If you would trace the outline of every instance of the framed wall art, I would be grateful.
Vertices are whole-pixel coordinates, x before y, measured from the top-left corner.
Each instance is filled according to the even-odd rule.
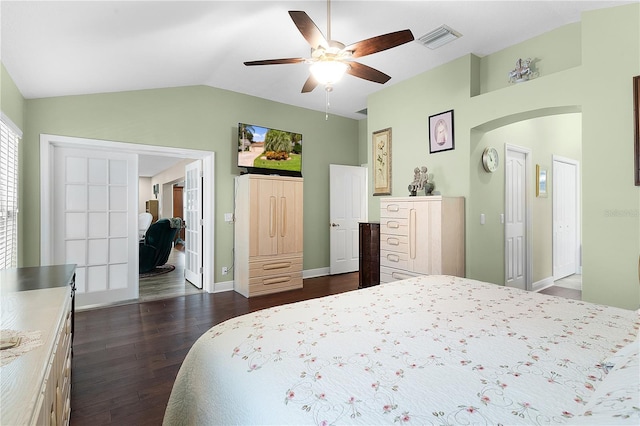
[[[391,195],[391,145],[392,141],[391,134],[391,128],[387,128],[373,133],[372,138],[373,172],[373,183],[374,181],[373,195]]]
[[[429,152],[433,153],[446,151],[454,149],[454,118],[453,109],[439,114],[429,116]]]
[[[634,142],[635,146],[634,150],[635,176],[635,185],[640,187],[640,76],[633,77],[633,91],[634,113]]]
[[[547,170],[541,168],[541,166],[537,164],[536,167],[536,197],[547,197]]]

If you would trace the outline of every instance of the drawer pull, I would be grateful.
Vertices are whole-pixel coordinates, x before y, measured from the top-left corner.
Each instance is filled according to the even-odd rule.
[[[386,259],[392,262],[399,262],[400,259],[398,255],[392,254],[388,254],[386,257],[388,258]]]
[[[389,204],[386,209],[390,212],[398,212],[400,209],[398,204]]]
[[[291,281],[291,278],[287,276],[288,277],[279,277],[271,278],[263,280],[263,284],[266,285],[270,285],[282,283]]]
[[[263,266],[263,270],[268,270],[283,269],[288,268],[291,266],[291,262],[283,262],[279,263],[266,264]]]
[[[387,227],[391,229],[398,229],[400,226],[399,222],[395,221],[388,221],[387,223]]]
[[[398,246],[400,245],[400,241],[396,238],[390,238],[392,237],[388,238],[387,239],[387,243],[390,245],[394,246]]]
[[[270,211],[269,232],[269,236],[273,239],[276,235],[277,221],[276,223],[277,217],[277,213],[276,198],[272,195],[270,198]]]

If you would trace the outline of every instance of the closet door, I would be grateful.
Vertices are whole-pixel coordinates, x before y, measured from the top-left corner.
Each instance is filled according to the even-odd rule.
[[[250,219],[251,225],[250,237],[251,241],[250,246],[250,256],[268,256],[278,254],[278,245],[279,225],[278,212],[280,200],[279,193],[280,181],[272,179],[259,179],[255,178],[250,180]]]
[[[423,199],[410,204],[408,220],[408,257],[409,269],[414,272],[422,274],[442,274],[442,241],[441,237],[442,219],[441,209],[442,203],[440,199]]]
[[[277,207],[278,219],[278,254],[290,254],[301,253],[303,250],[303,240],[302,236],[303,224],[303,181],[279,181],[278,192]]]

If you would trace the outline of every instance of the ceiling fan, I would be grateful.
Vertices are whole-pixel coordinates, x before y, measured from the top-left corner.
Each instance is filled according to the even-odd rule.
[[[304,63],[311,64],[310,69],[311,74],[303,85],[302,93],[310,92],[319,84],[324,84],[327,91],[332,91],[332,84],[339,80],[345,72],[356,77],[382,84],[386,83],[391,77],[384,73],[366,65],[353,61],[354,58],[358,58],[399,46],[415,39],[412,32],[408,29],[377,36],[354,43],[346,46],[339,41],[331,40],[330,1],[327,1],[327,34],[326,38],[307,14],[303,11],[289,11],[289,15],[303,36],[311,46],[311,58],[289,58],[262,60],[243,62],[247,66]]]

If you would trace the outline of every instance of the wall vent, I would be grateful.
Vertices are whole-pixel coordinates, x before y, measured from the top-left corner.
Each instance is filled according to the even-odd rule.
[[[445,25],[443,25],[434,30],[420,37],[419,37],[417,41],[432,50],[440,47],[462,36],[461,34],[456,31]]]

